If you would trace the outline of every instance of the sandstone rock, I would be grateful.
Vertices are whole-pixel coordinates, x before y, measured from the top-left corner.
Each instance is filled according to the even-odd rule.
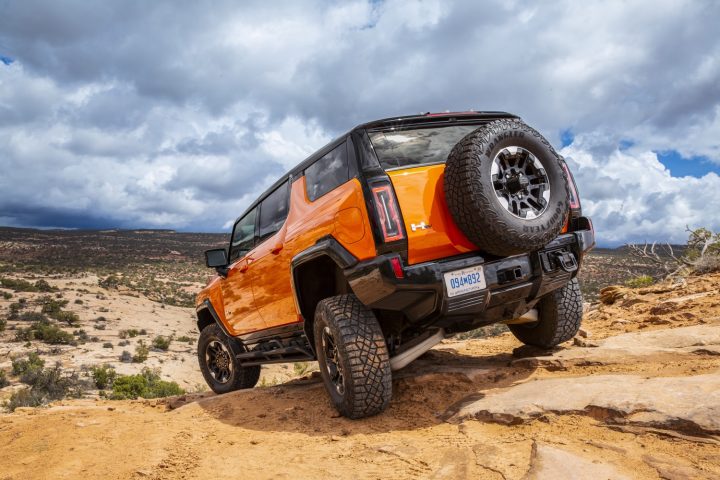
[[[610,423],[618,422],[658,427],[690,433],[720,434],[720,373],[685,377],[669,377],[647,378],[635,375],[601,375],[589,377],[571,377],[535,380],[520,384],[507,389],[488,392],[485,397],[464,404],[448,421],[455,422],[473,418],[485,421],[507,424],[527,423],[548,413],[561,414],[581,414],[590,415]]]
[[[563,449],[537,442],[534,443],[530,469],[524,479],[529,480],[580,480],[585,479],[622,480],[629,480],[633,477],[620,472],[615,466],[585,458]]]

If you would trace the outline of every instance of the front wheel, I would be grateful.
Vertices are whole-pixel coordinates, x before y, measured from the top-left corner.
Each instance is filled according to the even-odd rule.
[[[361,418],[377,414],[386,409],[390,401],[392,393],[392,379],[388,352],[383,333],[374,314],[353,295],[338,295],[320,301],[317,306],[314,321],[314,339],[321,374],[332,403],[341,415],[353,419]]]
[[[577,278],[574,278],[563,287],[544,296],[537,304],[539,321],[533,323],[508,325],[510,330],[516,338],[525,344],[546,348],[550,348],[573,338],[577,333],[580,327],[582,319],[583,303],[582,295]]]
[[[242,348],[236,341],[225,334],[216,323],[203,327],[198,342],[198,358],[201,371],[209,387],[216,393],[220,394],[242,389],[252,388],[257,384],[260,374],[260,366],[241,367],[235,356],[242,352]]]

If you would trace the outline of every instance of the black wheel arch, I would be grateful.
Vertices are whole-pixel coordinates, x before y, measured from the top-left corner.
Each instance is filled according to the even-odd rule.
[[[291,269],[292,289],[297,308],[304,320],[303,329],[314,351],[314,333],[313,326],[316,306],[322,299],[341,294],[353,292],[344,274],[344,270],[357,264],[357,259],[332,236],[321,238],[317,243],[296,255],[291,262]]]

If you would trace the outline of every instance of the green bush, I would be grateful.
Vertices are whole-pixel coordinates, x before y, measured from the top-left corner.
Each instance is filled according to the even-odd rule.
[[[52,292],[57,291],[57,288],[51,286],[47,281],[43,280],[39,280],[35,282],[35,287],[37,291],[42,292]]]
[[[167,351],[172,341],[172,337],[156,336],[152,342],[152,346],[157,349],[164,351]]]
[[[91,368],[91,375],[96,387],[101,390],[111,387],[117,376],[116,371],[111,367],[107,365],[103,365],[101,366],[96,366]]]
[[[627,287],[634,288],[641,288],[651,286],[654,282],[652,277],[648,275],[641,275],[628,280],[625,283]]]
[[[133,338],[137,336],[142,334],[143,335],[147,333],[144,330],[140,331],[136,329],[129,329],[125,330],[120,330],[119,333],[119,338],[124,339],[128,338]]]
[[[16,292],[34,292],[38,291],[36,286],[27,281],[20,279],[16,280],[7,278],[0,278],[0,285],[5,288],[13,290]]]
[[[84,303],[82,299],[77,299],[73,302],[76,304],[82,305]]]
[[[142,363],[146,361],[148,357],[149,353],[149,349],[141,339],[136,347],[135,353],[132,358],[132,363]]]
[[[193,344],[195,340],[192,338],[188,336],[181,336],[176,339],[179,342],[184,343]]]
[[[120,356],[118,360],[124,363],[130,363],[133,361],[133,357],[130,351],[124,350]]]
[[[55,325],[46,320],[33,323],[29,328],[20,328],[16,329],[15,341],[24,341],[39,340],[49,344],[57,344],[76,345],[73,335],[64,331]]]
[[[58,400],[68,397],[81,397],[83,389],[86,385],[79,379],[78,375],[74,372],[64,373],[58,363],[53,367],[37,371],[30,377],[26,377],[25,382],[31,386],[18,391],[12,394],[7,405],[9,410],[13,411],[18,407],[25,406],[36,407],[51,401]]]
[[[17,321],[18,320],[30,323],[35,322],[50,322],[45,314],[37,312],[24,312],[17,317]]]
[[[0,388],[4,388],[4,387],[9,385],[9,382],[6,376],[6,372],[4,370],[0,369]]]
[[[118,400],[144,398],[148,399],[153,398],[158,398],[184,394],[184,390],[175,382],[162,381],[158,372],[144,367],[141,374],[131,375],[122,375],[117,377],[113,384],[110,398]]]
[[[113,348],[113,344],[110,342],[104,342],[103,344],[103,348],[111,348],[111,349]]]
[[[12,297],[12,293],[8,292],[3,292],[2,295],[5,300],[10,300]]]
[[[117,289],[120,284],[121,280],[116,275],[111,275],[98,281],[98,285],[106,289]]]
[[[35,352],[30,352],[26,359],[18,358],[12,360],[12,371],[13,375],[20,376],[20,380],[24,383],[32,383],[31,379],[35,377],[40,372],[43,370],[45,363],[43,359]]]
[[[7,321],[4,319],[0,319],[0,332],[1,332],[5,331],[7,325]]]

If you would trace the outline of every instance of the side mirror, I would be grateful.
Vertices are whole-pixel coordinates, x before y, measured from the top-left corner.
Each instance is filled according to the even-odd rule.
[[[222,248],[220,249],[213,249],[205,251],[206,266],[210,268],[219,268],[226,267],[228,263],[227,257],[227,253],[226,249]]]

